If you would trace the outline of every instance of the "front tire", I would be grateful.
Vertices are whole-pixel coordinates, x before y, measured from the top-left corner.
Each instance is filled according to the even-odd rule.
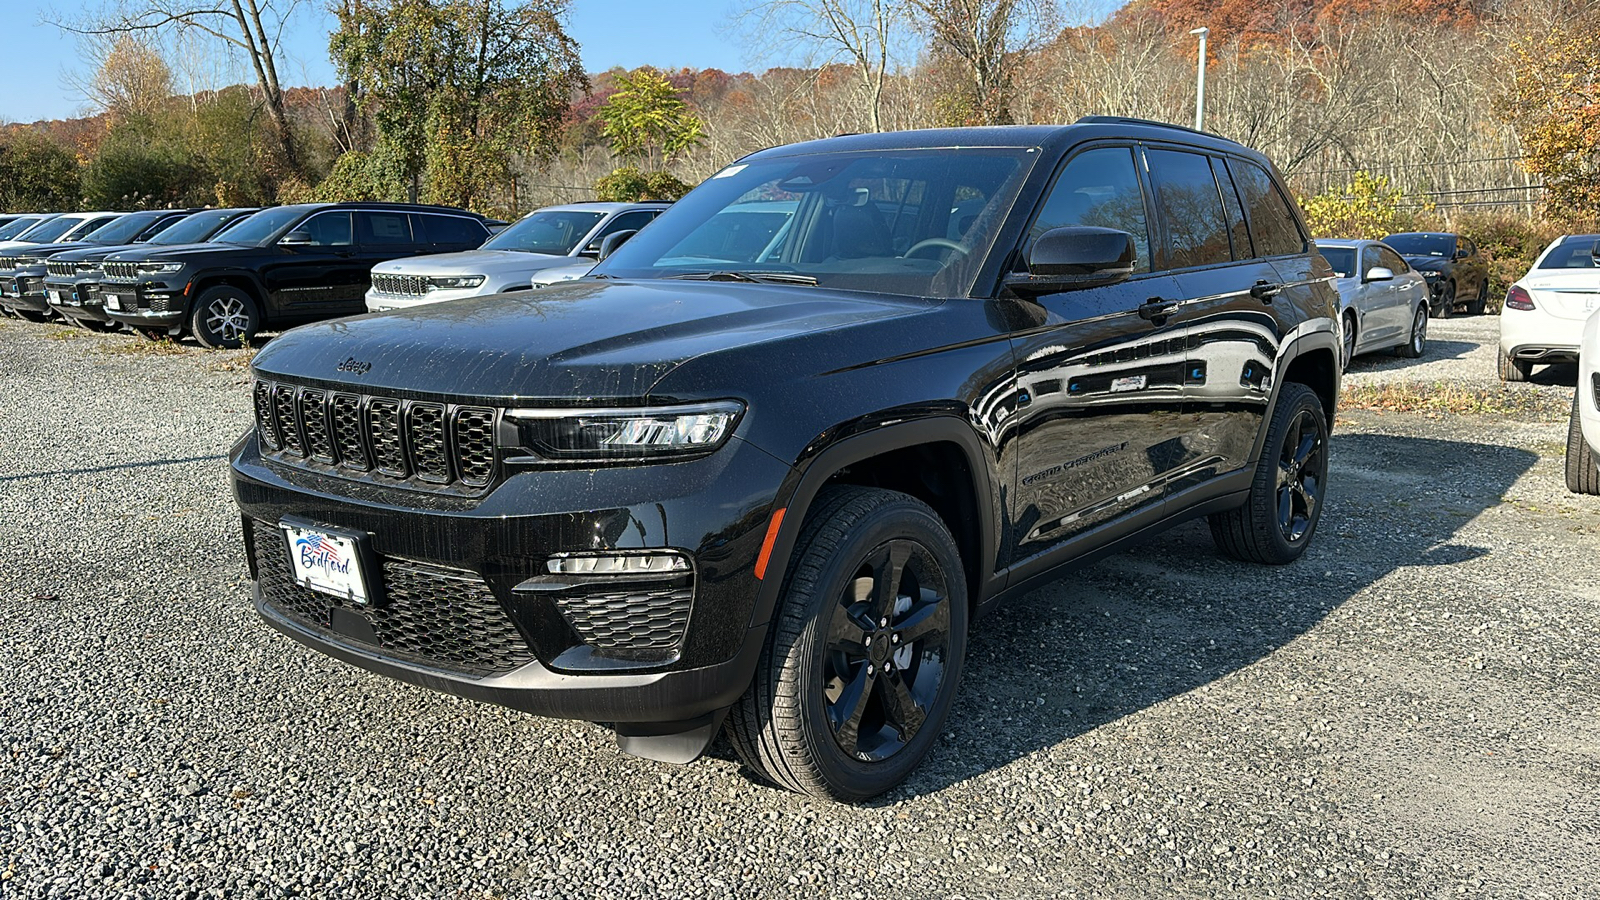
[[[222,285],[204,291],[196,301],[190,319],[190,329],[199,344],[209,349],[238,349],[254,336],[260,325],[260,315],[252,298],[238,288]]]
[[[1484,314],[1487,305],[1488,287],[1487,277],[1480,282],[1480,288],[1476,297],[1468,303],[1467,310],[1468,314],[1476,316],[1480,316]]]
[[[1440,289],[1438,304],[1434,314],[1436,318],[1446,319],[1453,317],[1456,300],[1456,284],[1452,281],[1445,281]]]
[[[1347,371],[1355,353],[1357,324],[1355,314],[1347,312],[1343,318],[1343,328],[1341,372]]]
[[[1497,357],[1497,368],[1500,380],[1510,383],[1529,381],[1532,364],[1526,361],[1511,358],[1503,349],[1499,349]]]
[[[737,753],[753,771],[781,788],[854,803],[881,794],[907,778],[938,737],[954,699],[964,658],[968,615],[966,581],[958,550],[946,526],[929,506],[903,493],[860,487],[836,487],[821,492],[801,531],[754,681],[728,715],[727,732]]]
[[[1300,557],[1313,537],[1322,512],[1328,469],[1328,418],[1315,392],[1305,385],[1292,382],[1283,384],[1245,505],[1207,518],[1218,550],[1236,559],[1266,564],[1286,564]]]
[[[1400,357],[1416,359],[1423,356],[1426,348],[1426,337],[1428,322],[1428,310],[1426,304],[1419,304],[1414,315],[1410,334],[1407,343],[1396,348],[1395,353]]]
[[[1570,415],[1565,464],[1565,479],[1567,487],[1573,493],[1591,495],[1600,494],[1600,462],[1586,442],[1582,432],[1579,405],[1579,398],[1583,392],[1582,380],[1575,392]]]

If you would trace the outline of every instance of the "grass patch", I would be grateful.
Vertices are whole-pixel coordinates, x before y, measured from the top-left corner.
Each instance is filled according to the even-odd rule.
[[[180,356],[189,354],[189,349],[168,337],[163,336],[159,339],[151,339],[135,334],[131,339],[117,341],[104,346],[104,352],[114,355],[135,356]]]
[[[82,330],[74,327],[63,327],[57,326],[49,329],[45,334],[46,339],[59,341],[68,340],[74,340],[80,338],[84,333]]]
[[[1523,388],[1470,388],[1444,382],[1434,382],[1430,384],[1404,383],[1388,383],[1347,387],[1340,394],[1340,408],[1344,410],[1368,410],[1380,412],[1418,412],[1431,415],[1452,414],[1507,416],[1554,421],[1565,419],[1569,413],[1570,399],[1542,391]]]

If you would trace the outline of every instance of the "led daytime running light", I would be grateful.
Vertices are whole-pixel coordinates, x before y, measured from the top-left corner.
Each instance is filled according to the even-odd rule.
[[[559,554],[547,560],[547,569],[551,574],[595,576],[658,574],[681,574],[690,572],[689,560],[681,554],[671,551],[653,551],[642,553],[581,553]]]

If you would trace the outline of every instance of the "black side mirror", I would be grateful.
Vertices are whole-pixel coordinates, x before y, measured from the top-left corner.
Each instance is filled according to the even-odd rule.
[[[637,233],[637,229],[618,231],[610,234],[601,239],[598,249],[597,260],[604,260]]]
[[[278,245],[287,247],[310,246],[314,244],[314,238],[308,229],[300,229],[296,228],[279,238]]]
[[[1103,286],[1126,280],[1133,272],[1137,258],[1134,237],[1129,233],[1113,229],[1087,226],[1069,226],[1050,230],[1031,243],[1026,252],[1027,273],[1014,273],[1006,277],[1006,286],[1015,293],[1026,296]]]

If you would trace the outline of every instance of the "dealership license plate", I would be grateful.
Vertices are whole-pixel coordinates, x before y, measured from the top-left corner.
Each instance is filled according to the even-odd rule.
[[[104,295],[104,304],[106,308],[113,310],[121,310],[122,308],[120,295],[108,293]]]
[[[287,541],[293,577],[301,586],[349,600],[358,605],[366,605],[370,599],[362,570],[358,547],[355,538],[284,523],[280,525]]]

